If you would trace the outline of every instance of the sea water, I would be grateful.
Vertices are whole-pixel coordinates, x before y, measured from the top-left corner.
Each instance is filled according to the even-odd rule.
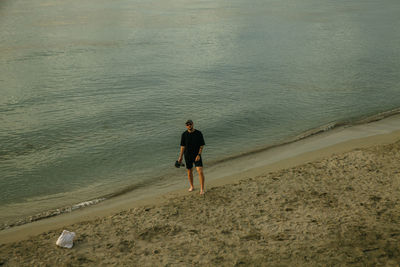
[[[155,186],[161,176],[166,184],[175,174],[173,164],[178,157],[180,136],[185,129],[184,122],[190,118],[205,136],[204,161],[206,165],[235,155],[282,142],[307,130],[331,123],[348,122],[400,107],[400,2],[396,0],[337,0],[212,0],[35,0],[2,0],[0,4],[0,224],[6,224],[25,216],[80,203],[143,187]]]

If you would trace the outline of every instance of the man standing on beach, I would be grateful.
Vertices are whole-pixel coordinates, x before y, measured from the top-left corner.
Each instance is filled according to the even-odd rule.
[[[189,192],[191,192],[194,190],[193,179],[193,164],[194,164],[199,175],[200,185],[200,194],[205,194],[204,185],[205,179],[203,171],[203,165],[201,156],[203,148],[205,144],[204,139],[202,133],[198,130],[194,129],[193,120],[187,120],[185,124],[186,124],[187,131],[183,132],[181,138],[181,142],[180,153],[178,161],[181,164],[183,155],[184,155],[185,159],[188,177],[190,185]]]

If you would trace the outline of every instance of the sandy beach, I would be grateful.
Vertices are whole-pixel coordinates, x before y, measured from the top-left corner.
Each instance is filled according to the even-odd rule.
[[[205,196],[200,196],[197,191],[190,193],[182,189],[139,203],[133,204],[128,202],[106,209],[99,205],[93,214],[76,212],[0,232],[0,266],[241,266],[316,266],[398,266],[400,259],[400,173],[399,169],[400,155],[400,131],[394,131],[344,141],[268,164],[262,165],[208,184]],[[54,244],[64,228],[77,233],[73,249],[61,249]]]

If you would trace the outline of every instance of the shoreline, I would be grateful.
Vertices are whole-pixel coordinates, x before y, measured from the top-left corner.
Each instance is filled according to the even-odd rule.
[[[15,241],[0,245],[0,266],[13,266],[67,265],[76,266],[100,265],[121,266],[162,266],[166,265],[187,266],[270,266],[287,265],[312,266],[316,265],[397,266],[400,258],[399,204],[400,173],[397,168],[400,157],[400,129],[382,133],[382,122],[351,129],[347,128],[290,145],[290,147],[275,149],[275,156],[280,157],[285,153],[297,155],[210,182],[205,195],[199,195],[199,190],[189,194],[186,187],[139,203],[123,197],[112,206],[107,202],[64,216],[64,220],[57,221],[61,216],[28,225],[25,231],[13,232]],[[76,232],[73,249],[61,249],[54,244],[63,229]],[[386,131],[399,127],[400,120],[400,116],[384,123]],[[337,143],[317,149],[319,143],[333,142]],[[342,141],[343,135],[350,139]],[[29,238],[26,231],[32,231]],[[353,138],[361,134],[365,137]],[[4,236],[0,234],[1,242]]]
[[[367,124],[374,122],[383,120],[400,114],[400,108],[396,108],[394,109],[382,112],[372,115],[368,116],[364,116],[354,120],[338,121],[331,122],[305,131],[299,134],[284,140],[278,143],[262,147],[254,150],[248,151],[224,158],[224,159],[211,162],[211,166],[227,161],[253,154],[255,154],[294,143],[312,137],[316,135],[322,134],[342,128],[352,127],[360,125]]]
[[[266,153],[298,143],[304,140],[312,139],[314,136],[325,135],[337,131],[362,125],[366,125],[374,122],[378,122],[393,117],[400,116],[400,108],[394,109],[368,116],[346,121],[338,121],[329,123],[306,131],[291,138],[286,139],[279,143],[270,145],[253,150],[244,152],[215,161],[207,162],[207,170],[211,170],[220,168],[226,164],[235,165],[229,163],[237,161],[245,160],[253,155],[261,155],[264,159]],[[89,208],[105,201],[107,202],[120,197],[131,194],[138,193],[139,197],[135,197],[136,200],[145,199],[155,196],[150,191],[150,194],[144,192],[149,191],[146,186],[132,185],[115,192],[104,195],[100,195],[95,198],[86,200],[82,202],[47,210],[34,214],[0,225],[0,232],[12,228],[61,215],[71,213],[81,209]],[[176,190],[180,187],[181,182],[177,182],[176,176],[169,178],[176,178],[171,181],[172,185],[158,184],[154,178],[149,183],[152,190],[155,187],[168,187],[170,192]],[[217,170],[215,175],[212,171],[210,176],[219,176],[211,180],[222,178],[223,174]],[[245,170],[250,168],[239,163]],[[254,166],[250,163],[252,169],[260,166]],[[163,180],[161,175],[157,180]],[[166,193],[164,189],[159,194]],[[238,169],[236,172],[240,172]]]
[[[336,153],[342,153],[357,148],[367,147],[375,145],[392,143],[400,137],[400,118],[399,109],[395,114],[376,120],[351,126],[341,126],[327,131],[319,132],[306,138],[245,155],[209,167],[206,171],[207,179],[206,190],[218,186],[234,183],[247,177],[254,177],[263,173],[291,167],[323,158]],[[105,216],[134,207],[140,207],[144,205],[151,205],[164,202],[168,199],[186,194],[186,180],[183,176],[175,180],[173,184],[164,186],[153,192],[148,188],[143,188],[141,194],[148,197],[142,197],[135,195],[136,191],[127,193],[102,201],[97,204],[73,211],[2,230],[0,232],[0,243],[7,243],[25,239],[32,235],[47,231],[70,224]],[[195,185],[198,180],[195,176]]]

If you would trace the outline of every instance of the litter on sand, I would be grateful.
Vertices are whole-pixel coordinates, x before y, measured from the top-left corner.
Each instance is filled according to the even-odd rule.
[[[73,232],[72,232],[65,230],[64,229],[62,233],[56,242],[56,246],[57,245],[61,247],[68,248],[72,248],[73,246],[73,239],[74,239],[76,234]]]

